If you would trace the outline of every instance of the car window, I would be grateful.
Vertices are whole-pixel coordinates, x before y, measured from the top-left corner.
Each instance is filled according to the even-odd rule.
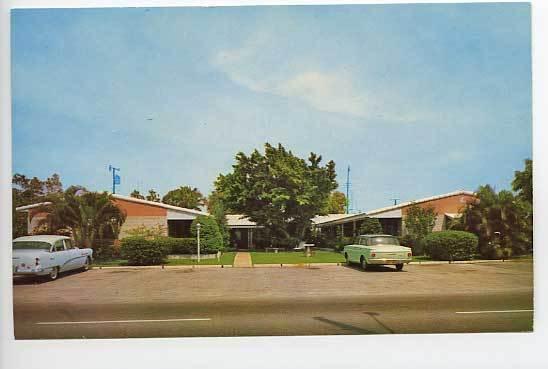
[[[379,237],[373,237],[369,238],[369,240],[368,244],[372,246],[383,245],[399,245],[399,240],[395,237],[381,236],[377,236]]]
[[[59,240],[54,243],[54,251],[63,251],[65,250],[63,242],[63,240]]]
[[[72,243],[72,240],[68,239],[64,239],[65,247],[67,250],[75,248]]]
[[[15,241],[17,242],[13,242],[13,250],[29,250],[33,249],[40,250],[48,250],[48,252],[51,247],[51,244],[41,241]]]
[[[360,237],[359,240],[359,244],[362,245],[366,245],[366,238],[364,237]]]

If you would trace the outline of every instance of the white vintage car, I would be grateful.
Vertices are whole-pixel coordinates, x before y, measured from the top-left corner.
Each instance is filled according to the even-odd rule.
[[[367,269],[370,265],[395,265],[398,271],[402,270],[405,263],[409,263],[412,259],[412,252],[411,248],[400,245],[397,237],[390,235],[364,235],[358,236],[355,244],[345,246],[343,251],[347,264],[355,263],[359,263],[363,269]]]
[[[79,248],[73,245],[71,239],[65,236],[49,235],[39,235],[35,236],[28,236],[16,238],[13,242],[13,248],[12,263],[14,275],[28,275],[47,276],[52,280],[56,280],[60,272],[77,269],[81,269],[85,271],[90,268],[93,258],[93,250],[89,248]]]

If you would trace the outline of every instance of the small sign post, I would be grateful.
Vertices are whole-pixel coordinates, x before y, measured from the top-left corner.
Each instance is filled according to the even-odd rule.
[[[199,223],[196,224],[197,234],[197,258],[199,264],[200,262],[200,232],[201,224]]]

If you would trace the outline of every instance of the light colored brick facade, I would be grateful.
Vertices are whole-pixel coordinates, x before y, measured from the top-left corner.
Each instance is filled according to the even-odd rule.
[[[164,235],[167,236],[167,226],[168,228],[167,218],[164,216],[127,216],[126,220],[122,226],[120,231],[119,238],[121,239],[128,236],[127,231],[136,228],[143,226],[151,228],[156,228],[161,225],[165,230]]]

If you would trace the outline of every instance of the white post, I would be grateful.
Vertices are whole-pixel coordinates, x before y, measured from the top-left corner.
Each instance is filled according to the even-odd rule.
[[[199,223],[198,222],[196,226],[197,230],[197,258],[199,264],[200,262],[200,230],[201,224]]]

